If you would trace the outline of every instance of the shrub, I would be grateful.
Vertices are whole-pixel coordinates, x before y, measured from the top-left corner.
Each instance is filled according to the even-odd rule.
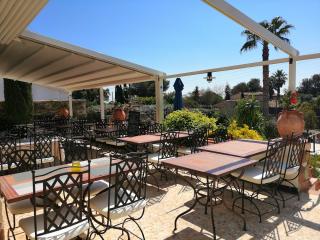
[[[314,177],[320,178],[320,155],[311,155],[310,163],[311,167],[315,170],[315,174],[316,176]]]
[[[243,127],[239,127],[237,123],[237,121],[233,120],[230,124],[228,128],[228,134],[234,139],[249,139],[260,140],[264,139],[262,137],[257,131],[251,129],[250,130],[248,125],[244,124]]]
[[[235,111],[235,118],[237,122],[241,125],[246,125],[251,129],[253,129],[261,133],[263,132],[264,119],[263,116],[260,105],[254,98],[250,99],[243,99],[239,101],[238,102]]]
[[[151,96],[152,97],[136,97],[136,99],[135,99],[138,104],[145,105],[152,105],[156,104],[156,102],[155,97]]]
[[[313,129],[317,128],[318,124],[318,121],[316,113],[315,113],[313,104],[312,104],[308,102],[303,102],[303,103],[299,105],[298,110],[304,113],[305,127],[307,129]]]
[[[166,127],[171,129],[182,130],[187,130],[187,129],[199,127],[204,126],[210,126],[211,130],[216,130],[217,126],[216,125],[216,119],[214,118],[210,118],[198,111],[191,111],[184,109],[185,110],[181,110],[175,111],[169,114],[164,121],[165,128]]]
[[[264,124],[264,127],[263,134],[266,139],[271,139],[279,137],[275,120],[271,119],[267,119]]]

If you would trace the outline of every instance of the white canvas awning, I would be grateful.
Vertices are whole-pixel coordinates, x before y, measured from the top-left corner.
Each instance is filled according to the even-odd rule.
[[[46,4],[47,4],[48,0],[0,0],[0,45],[5,44],[9,44],[14,39],[23,31]]]
[[[154,80],[158,77],[164,75],[164,73],[126,61],[89,50],[27,31],[25,31],[7,46],[0,48],[0,77],[9,78],[51,87],[60,88],[69,91],[84,89],[98,88],[118,84],[133,83]]]

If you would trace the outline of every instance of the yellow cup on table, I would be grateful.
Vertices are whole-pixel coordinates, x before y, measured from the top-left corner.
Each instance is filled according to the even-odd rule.
[[[71,171],[74,172],[79,172],[81,168],[81,166],[80,161],[73,161],[72,164]]]

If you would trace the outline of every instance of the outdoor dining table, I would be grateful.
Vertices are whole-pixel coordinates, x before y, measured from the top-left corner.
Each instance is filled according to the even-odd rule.
[[[242,139],[238,140],[233,140],[225,142],[215,144],[211,144],[206,146],[199,147],[198,149],[202,151],[206,151],[208,152],[224,154],[228,155],[235,156],[257,160],[261,160],[261,155],[266,153],[268,145],[267,141],[252,140],[246,139]]]
[[[32,171],[28,171],[26,172],[18,173],[9,175],[1,176],[0,179],[0,190],[1,194],[8,203],[11,203],[31,198],[33,194]],[[91,165],[90,182],[92,182],[106,178],[114,173],[110,173],[109,168],[109,157],[104,157],[91,160]],[[61,168],[67,166],[71,166],[71,164],[62,165],[35,170],[36,174],[44,174],[53,170]],[[80,165],[86,165],[88,161],[82,161]]]
[[[197,153],[178,157],[162,161],[163,165],[168,168],[178,169],[186,171],[208,179],[212,179],[212,181],[218,181],[222,180],[225,184],[223,188],[221,199],[224,206],[242,219],[244,226],[243,224],[244,231],[246,228],[246,222],[245,218],[236,212],[232,211],[228,206],[225,200],[224,194],[224,190],[233,183],[237,179],[231,177],[227,180],[223,179],[226,177],[232,172],[237,171],[241,171],[239,177],[241,177],[245,169],[246,168],[255,164],[256,164],[256,161],[247,158],[235,156],[204,151]],[[200,202],[199,192],[194,185],[189,181],[187,176],[176,174],[177,177],[179,177],[189,185],[193,189],[194,193],[194,203],[185,211],[177,216],[174,223],[174,233],[177,229],[177,222],[179,218],[188,213],[195,207],[198,202]],[[216,238],[213,215],[213,201],[208,199],[212,199],[215,189],[209,189],[209,185],[207,185],[207,190],[208,194],[207,199],[207,205],[210,201],[211,219],[213,231],[214,239]],[[213,183],[213,188],[215,185]]]
[[[152,134],[148,134],[135,136],[118,138],[118,140],[124,142],[134,145],[146,145],[155,143],[159,143],[161,140],[161,133],[156,133]],[[185,132],[179,132],[178,139],[183,139],[189,137],[189,134]]]

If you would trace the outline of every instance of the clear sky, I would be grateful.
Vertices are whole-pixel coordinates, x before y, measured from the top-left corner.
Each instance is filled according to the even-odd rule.
[[[245,53],[240,54],[240,49],[245,40],[240,34],[243,28],[234,22],[199,0],[90,0],[51,0],[29,26],[29,30],[60,40],[126,60],[162,71],[168,74],[210,68],[227,66],[257,61],[261,61],[261,48]],[[233,5],[256,21],[269,20],[276,16],[281,16],[296,27],[290,36],[293,46],[303,54],[316,53],[320,52],[320,40],[319,21],[320,0],[227,0]],[[204,75],[182,78],[185,85],[184,93],[193,90],[196,85],[203,89],[209,87],[222,92],[227,82],[231,85],[254,78],[262,78],[262,67],[249,69],[225,72],[215,74],[216,80],[210,84],[203,79]],[[320,73],[320,59],[297,63],[297,81],[316,73]],[[272,49],[270,53],[270,59],[288,56],[281,52],[277,52]],[[287,64],[271,66],[271,73],[277,69],[284,69],[287,73]],[[172,91],[173,79],[170,87]]]

